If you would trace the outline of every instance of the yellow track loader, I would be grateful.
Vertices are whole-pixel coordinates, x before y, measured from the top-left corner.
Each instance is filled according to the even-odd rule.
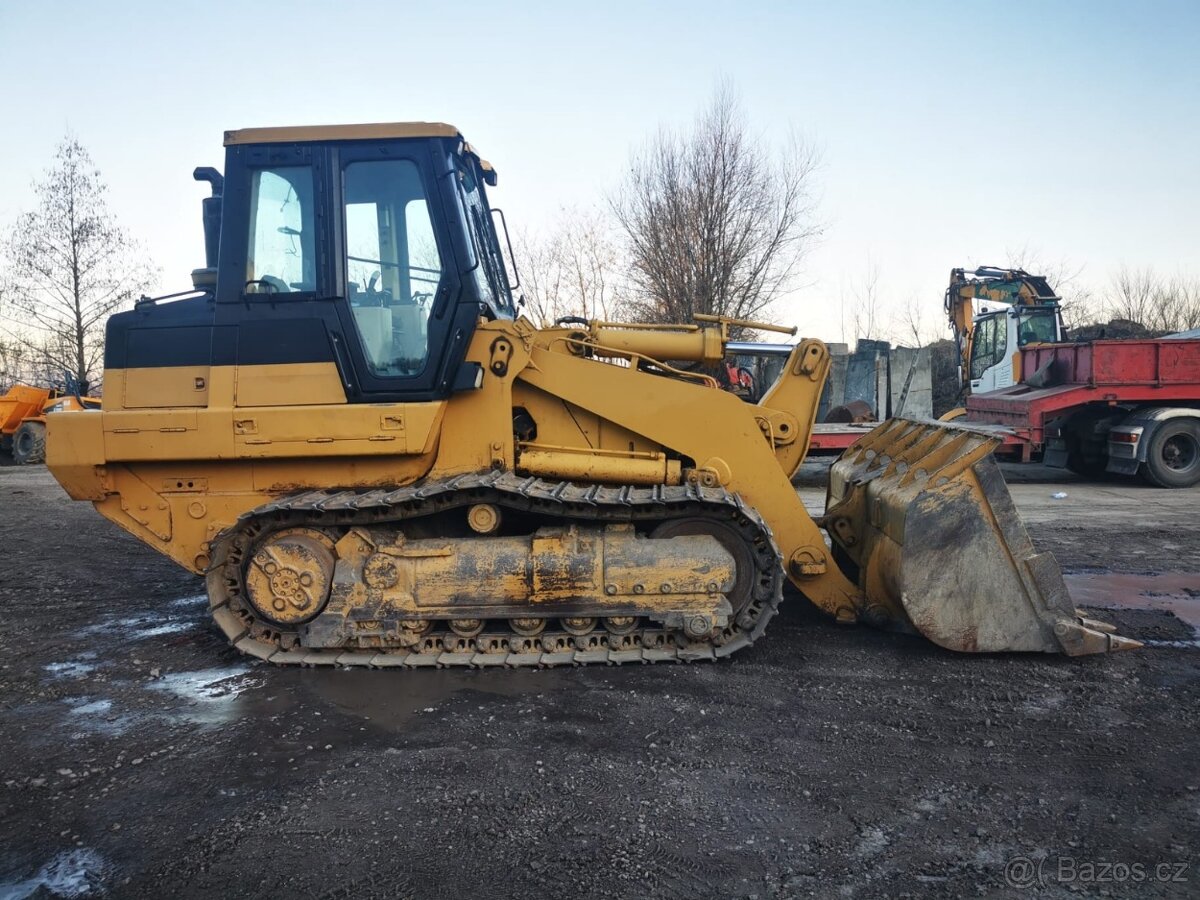
[[[68,492],[187,569],[206,576],[212,616],[237,649],[275,663],[389,666],[513,665],[709,659],[730,654],[759,638],[780,601],[785,578],[836,620],[915,631],[952,650],[1095,653],[1137,645],[1077,615],[1052,556],[1035,552],[981,434],[940,424],[894,420],[882,424],[833,466],[826,514],[817,522],[807,512],[789,480],[804,458],[830,358],[819,340],[777,345],[786,358],[781,375],[756,404],[745,403],[690,364],[716,365],[731,351],[730,328],[765,325],[710,318],[673,326],[566,320],[540,328],[520,316],[512,297],[514,276],[502,250],[502,216],[487,203],[496,174],[452,125],[409,123],[243,130],[226,133],[226,171],[196,170],[213,191],[203,202],[208,265],[193,273],[194,293],[143,301],[108,321],[104,412],[49,417],[49,467]]]

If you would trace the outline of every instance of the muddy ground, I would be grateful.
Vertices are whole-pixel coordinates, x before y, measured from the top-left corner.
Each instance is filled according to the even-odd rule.
[[[1025,882],[1040,879],[1042,895],[1195,896],[1200,887],[1200,655],[1195,628],[1200,624],[1200,490],[1165,492],[1133,485],[1058,483],[1037,467],[1007,470],[1036,542],[1057,554],[1078,596],[1109,609],[1095,612],[1151,643],[1143,651],[1087,659],[953,655],[915,638],[832,625],[792,594],[760,643],[725,663],[533,671],[332,671],[268,668],[238,656],[207,622],[200,582],[63,495],[42,467],[0,469],[0,896],[197,897],[716,897],[1017,895]],[[819,509],[821,466],[806,466],[804,500]]]

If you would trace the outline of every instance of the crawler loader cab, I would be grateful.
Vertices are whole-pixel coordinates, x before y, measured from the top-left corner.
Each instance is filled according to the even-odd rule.
[[[496,174],[450,125],[413,123],[229,131],[224,172],[196,170],[213,192],[204,202],[206,265],[193,274],[194,292],[144,301],[108,321],[104,410],[94,415],[49,417],[48,466],[68,492],[184,567],[205,576],[213,619],[240,651],[278,663],[390,666],[481,666],[708,659],[729,655],[761,637],[789,579],[815,605],[837,619],[919,632],[950,649],[1092,653],[1131,645],[1075,613],[1052,557],[1034,552],[990,457],[990,439],[938,424],[886,422],[834,466],[826,517],[813,520],[789,480],[806,454],[831,358],[819,339],[776,345],[780,375],[752,405],[722,390],[702,369],[746,348],[729,339],[733,330],[796,332],[793,328],[700,315],[691,323],[646,324],[569,320],[541,328],[518,315],[487,192]]]
[[[197,168],[196,177],[213,185],[204,210],[207,266],[193,273],[193,283],[211,307],[213,338],[238,365],[293,366],[301,377],[333,366],[348,403],[445,398],[458,383],[473,386],[476,372],[462,362],[479,317],[494,320],[515,318],[510,269],[502,253],[485,187],[497,176],[452,126],[435,123],[405,123],[394,125],[251,129],[227,132],[225,172]],[[154,359],[198,358],[208,351],[189,328],[159,332],[166,305],[149,316],[135,312],[117,322],[130,332],[155,330]],[[140,368],[146,359],[127,356],[111,360],[118,368]],[[174,304],[180,318],[196,318],[188,304]]]

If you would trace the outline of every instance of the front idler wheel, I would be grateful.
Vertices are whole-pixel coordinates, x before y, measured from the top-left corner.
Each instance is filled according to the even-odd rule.
[[[258,546],[250,556],[245,575],[246,596],[251,605],[262,619],[279,626],[294,627],[310,620],[321,612],[329,598],[335,561],[332,540],[316,529],[297,528],[286,530],[270,536]]]

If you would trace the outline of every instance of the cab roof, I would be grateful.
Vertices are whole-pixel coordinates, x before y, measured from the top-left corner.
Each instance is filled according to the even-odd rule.
[[[462,137],[459,130],[451,124],[428,122],[399,122],[390,123],[273,127],[240,129],[225,132],[224,146],[247,144],[344,141],[359,140],[410,138]]]
[[[336,125],[296,126],[253,128],[225,131],[224,146],[252,144],[370,140],[409,138],[457,138],[463,141],[464,149],[478,160],[482,169],[490,178],[489,183],[495,184],[495,168],[477,152],[462,136],[458,128],[447,123],[429,122],[397,122]]]

